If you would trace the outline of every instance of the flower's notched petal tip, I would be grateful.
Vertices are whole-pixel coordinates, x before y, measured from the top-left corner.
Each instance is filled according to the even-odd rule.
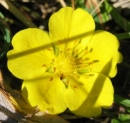
[[[79,9],[74,10],[70,7],[67,7],[60,9],[58,12],[52,15],[49,21],[49,26],[50,36],[53,42],[54,41],[59,41],[59,44],[61,45],[55,44],[62,50],[64,50],[64,48],[68,49],[75,48],[73,47],[77,44],[75,42],[80,39],[84,37],[86,37],[86,40],[83,42],[82,46],[82,48],[84,43],[85,46],[86,42],[89,42],[95,29],[95,23],[91,15],[87,12],[85,10]],[[73,43],[72,40],[67,42],[62,42],[66,39],[73,39]],[[67,46],[64,46],[65,45]]]
[[[74,114],[85,117],[93,117],[98,116],[100,115],[102,110],[101,108],[102,106],[107,107],[111,105],[112,105],[113,99],[113,94],[114,92],[112,84],[109,78],[104,75],[100,73],[90,73],[94,75],[93,76],[87,77],[83,75],[78,78],[74,77],[76,78],[71,77],[70,80],[71,82],[66,91],[66,103],[68,106],[68,107]],[[106,96],[107,94],[107,98],[105,98]],[[86,82],[87,80],[87,84]],[[73,100],[74,99],[76,100]]]
[[[42,30],[41,29],[33,28],[27,28],[29,29],[25,29],[19,32],[13,37],[12,42],[14,48],[10,51],[9,51],[7,55],[8,59],[8,67],[9,69],[12,73],[13,74],[19,78],[25,80],[31,79],[39,77],[43,75],[47,68],[48,63],[51,62],[51,61],[54,56],[50,38],[48,34]]]
[[[36,80],[32,80],[24,81],[22,85],[22,94],[24,98],[24,99],[28,101],[32,107],[37,106],[38,106],[41,111],[46,111],[46,110],[51,114],[57,114],[61,113],[65,111],[67,107],[64,100],[64,96],[63,96],[66,89],[64,85],[60,80],[58,76],[54,76],[52,80],[52,78],[53,74],[45,73],[44,76],[44,78]]]
[[[116,71],[116,67],[117,63],[120,63],[122,59],[122,57],[120,53],[118,51],[119,46],[119,42],[116,37],[112,34],[106,31],[100,30],[97,31],[96,30],[89,44],[88,45],[88,46],[90,49],[93,48],[93,52],[91,54],[87,54],[87,56],[91,61],[98,60],[100,61],[96,63],[91,66],[91,71],[98,72],[100,72],[107,76],[112,77],[114,76],[117,70]]]

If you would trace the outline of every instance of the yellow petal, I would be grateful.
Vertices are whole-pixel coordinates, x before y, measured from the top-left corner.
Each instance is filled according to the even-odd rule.
[[[22,87],[22,94],[26,101],[27,100],[29,102],[32,107],[37,106],[40,110],[48,112],[50,114],[58,114],[64,111],[67,107],[64,100],[64,94],[66,90],[65,86],[58,76],[53,76],[53,74],[49,73],[45,73],[43,78],[35,79],[37,80],[24,81]]]
[[[110,33],[105,31],[96,31],[93,36],[91,40],[88,45],[88,49],[87,49],[86,53],[84,52],[84,56],[82,56],[83,54],[80,54],[79,57],[82,57],[83,63],[88,65],[87,68],[91,68],[89,69],[93,72],[100,72],[110,77],[114,77],[116,75],[117,71],[116,65],[122,61],[122,55],[118,52],[119,44],[119,43],[116,37]]]
[[[84,44],[88,44],[87,43],[90,39],[92,35],[95,28],[95,24],[93,19],[91,15],[87,12],[79,8],[79,9],[74,10],[70,7],[66,7],[59,10],[59,11],[52,15],[49,21],[49,23],[50,37],[51,37],[53,41],[58,41],[58,42],[60,45],[59,47],[63,49],[60,50],[63,50],[64,46],[63,47],[62,44],[64,45],[64,43],[66,44],[65,46],[65,50],[68,50],[75,47],[78,43],[78,42],[81,38],[86,37],[86,39],[84,43],[80,47],[84,46]],[[63,41],[66,39],[67,39],[66,42]],[[71,38],[70,40],[67,38]]]
[[[46,32],[42,31],[43,30],[32,28],[28,28],[30,29],[26,29],[19,32],[14,36],[12,40],[13,50],[9,51],[7,55],[8,59],[8,67],[11,72],[17,77],[23,80],[36,78],[43,75],[43,73],[47,70],[50,63],[54,56],[53,55],[53,50],[51,47],[51,42],[49,37]],[[50,46],[45,46],[48,45]]]
[[[82,75],[78,77],[74,76],[75,77],[70,77],[69,81],[69,85],[67,90],[65,93],[66,103],[68,107],[74,114],[85,117],[92,117],[99,116],[101,113],[101,107],[108,107],[112,105],[113,99],[113,87],[110,80],[104,75],[100,73],[91,73],[91,77],[90,75]],[[107,99],[106,97],[107,95]]]

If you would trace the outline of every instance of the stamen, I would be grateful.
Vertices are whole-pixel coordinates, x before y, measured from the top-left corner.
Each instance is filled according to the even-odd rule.
[[[82,57],[86,56],[86,54],[90,53],[88,51],[88,47],[86,47],[86,48],[75,55],[76,56],[81,56],[78,58],[84,58]]]
[[[67,89],[68,87],[68,83],[70,82],[68,82],[63,74],[63,72],[60,77],[60,79],[64,84]]]
[[[50,80],[51,82],[53,79],[53,77],[51,77]]]
[[[50,48],[46,49],[49,51],[52,51],[52,49]]]
[[[62,44],[62,41],[58,40],[59,43]]]
[[[63,80],[64,76],[63,78],[63,72],[60,77],[60,80]]]
[[[93,48],[91,48],[89,52],[92,52],[93,50]]]
[[[54,58],[53,60],[52,58],[52,62],[55,62]]]
[[[78,86],[76,85],[72,86],[75,88],[78,88]]]
[[[69,49],[68,47],[67,52],[71,50]]]
[[[78,66],[79,65],[82,67],[86,67],[94,64],[95,63],[99,62],[99,60],[94,60],[91,62],[85,62],[87,63],[83,62],[83,61],[87,61],[85,60],[82,61],[81,65],[79,62]]]
[[[44,64],[40,67],[45,67],[47,65],[45,64]]]
[[[95,63],[99,62],[99,60],[93,60],[93,63]]]
[[[54,72],[56,72],[56,67],[54,67]]]

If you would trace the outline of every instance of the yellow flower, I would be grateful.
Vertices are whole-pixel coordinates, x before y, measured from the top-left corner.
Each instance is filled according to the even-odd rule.
[[[13,49],[7,53],[8,59],[8,67],[11,72],[17,77],[23,80],[22,89],[22,93],[24,98],[29,102],[31,106],[38,106],[39,110],[46,111],[51,114],[58,114],[65,111],[69,107],[70,111],[77,115],[85,117],[92,117],[97,116],[101,114],[102,108],[106,108],[112,105],[113,101],[113,93],[114,93],[112,84],[109,78],[115,76],[117,72],[116,64],[121,62],[122,58],[121,54],[118,51],[119,43],[116,37],[110,33],[102,30],[98,31],[94,31],[95,27],[94,21],[91,15],[82,9],[78,9],[74,10],[69,7],[65,7],[60,10],[52,15],[49,21],[49,34],[39,29],[33,28],[26,29],[19,32],[13,37],[12,41]]]

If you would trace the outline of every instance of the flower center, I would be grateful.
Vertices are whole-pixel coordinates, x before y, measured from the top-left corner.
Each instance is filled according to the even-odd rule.
[[[75,63],[74,59],[70,56],[66,56],[63,54],[61,54],[57,57],[56,62],[56,68],[59,73],[64,75],[68,75],[74,73],[76,64]]]
[[[96,63],[100,61],[98,60],[91,60],[88,56],[87,58],[87,54],[91,53],[92,51],[92,50],[91,48],[89,52],[87,48],[86,49],[80,52],[77,51],[79,50],[73,50],[71,54],[68,49],[66,52],[58,51],[60,50],[56,50],[55,49],[56,53],[54,60],[53,58],[50,64],[52,65],[48,68],[47,72],[52,72],[50,73],[58,74],[59,78],[63,81],[66,87],[67,87],[69,82],[69,77],[71,76],[80,78],[80,74],[84,74],[84,76],[88,77],[86,78],[93,76],[90,73],[91,65],[95,64]],[[53,78],[49,79],[52,80],[52,79]]]

